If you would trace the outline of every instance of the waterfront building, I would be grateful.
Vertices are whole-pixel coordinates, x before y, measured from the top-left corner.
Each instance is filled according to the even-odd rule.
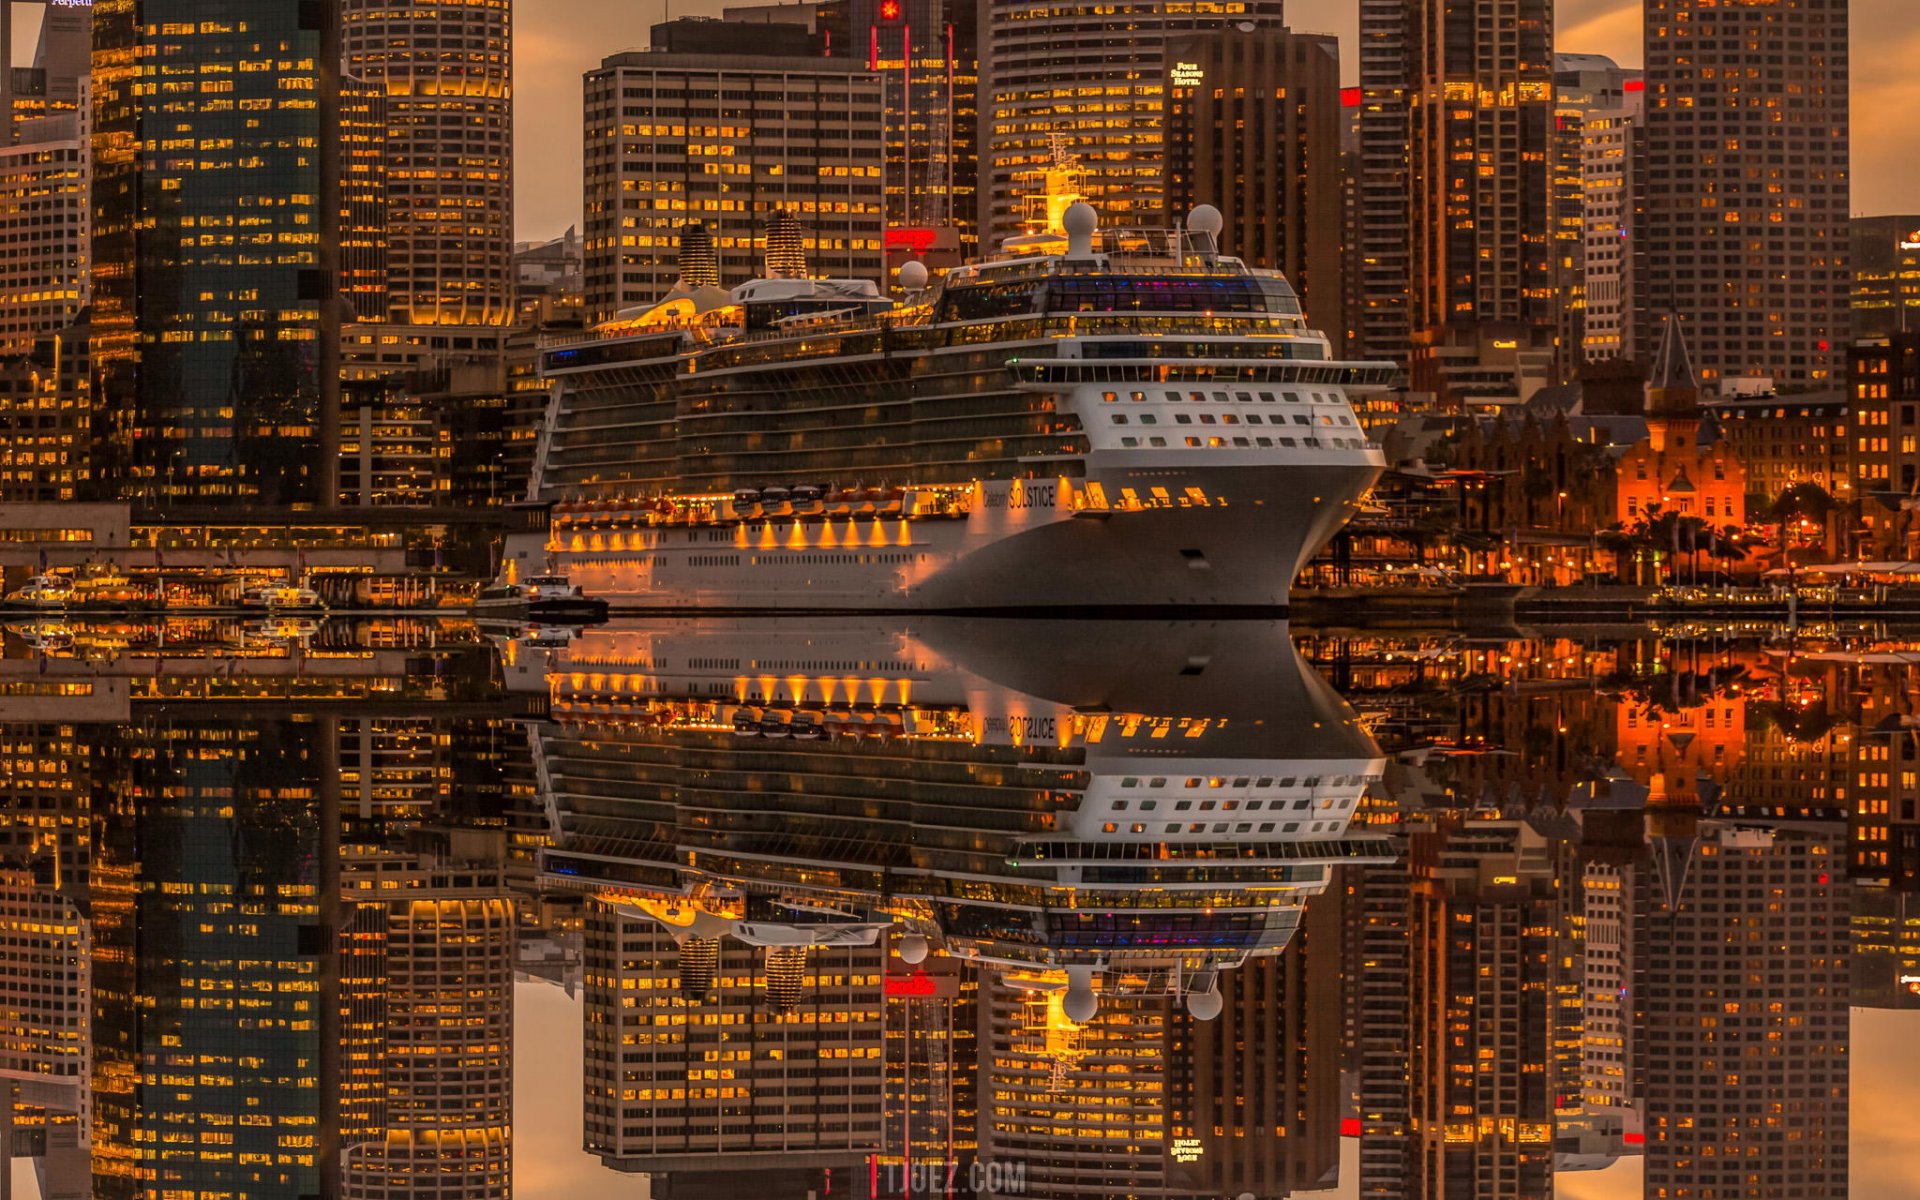
[[[337,321],[330,310],[337,292],[338,0],[98,0],[94,14],[94,183],[92,364],[105,458],[93,475],[103,488],[146,506],[325,504],[334,495],[338,412]]]
[[[327,965],[332,960],[327,890],[332,750],[323,722],[173,709],[166,718],[129,726],[105,739],[112,749],[103,791],[112,802],[95,806],[91,879],[94,1197],[130,1200],[160,1191],[291,1200],[321,1194],[331,1090],[325,1080],[336,1028]]]
[[[334,0],[341,8],[345,70],[383,94],[386,125],[388,307],[383,319],[401,325],[505,326],[513,317],[513,93],[511,0]]]
[[[1138,0],[1099,4],[1087,0],[992,0],[982,7],[980,86],[980,229],[983,249],[996,249],[1007,237],[1035,231],[1046,222],[1030,211],[1042,176],[1064,157],[1078,162],[1082,194],[1110,229],[1159,230],[1177,222],[1166,193],[1166,91],[1172,41],[1185,36],[1230,30],[1245,24],[1271,29],[1283,25],[1283,0],[1231,0],[1193,5],[1169,5]]]
[[[1166,55],[1166,211],[1184,214],[1203,204],[1215,206],[1225,217],[1220,249],[1257,267],[1282,271],[1299,293],[1308,320],[1328,334],[1335,357],[1345,357],[1347,305],[1343,262],[1345,181],[1338,169],[1343,116],[1338,39],[1329,35],[1297,34],[1281,28],[1228,28],[1169,39]]]
[[[1554,1097],[1548,1069],[1556,901],[1552,866],[1545,838],[1523,821],[1472,817],[1413,834],[1408,936],[1413,957],[1409,1059],[1411,1129],[1406,1163],[1412,1197],[1548,1195],[1553,1168]]]
[[[878,281],[883,270],[885,105],[883,81],[862,60],[811,57],[804,28],[682,20],[654,27],[654,49],[613,55],[585,76],[586,175],[584,242],[587,314],[593,321],[660,300],[678,279],[678,231],[691,222],[702,222],[711,235],[723,287],[765,276],[763,249],[767,222],[778,211],[797,217],[811,274]],[[792,28],[799,41],[783,46],[769,30]],[[682,45],[713,46],[715,38],[726,38],[726,49],[681,50]]]
[[[1548,0],[1477,0],[1469,5],[1423,0],[1403,7],[1407,96],[1411,363],[1414,386],[1451,405],[1460,385],[1451,379],[1464,368],[1503,363],[1508,352],[1545,353],[1541,383],[1550,382],[1556,315],[1553,262],[1553,191],[1550,169],[1554,140],[1553,10]],[[1532,391],[1523,385],[1517,400],[1528,400]]]
[[[1739,379],[1766,379],[1781,390],[1828,386],[1839,377],[1849,334],[1849,37],[1847,0],[1801,0],[1788,15],[1779,5],[1708,0],[1646,0],[1645,21],[1647,171],[1641,244],[1647,254],[1640,286],[1642,339],[1651,344],[1659,313],[1670,309],[1688,314],[1702,389],[1719,394]]]
[[[1848,351],[1847,384],[1849,412],[1846,446],[1851,458],[1854,494],[1863,497],[1876,493],[1907,497],[1920,488],[1920,332],[1893,334],[1856,341]]]
[[[1647,438],[1629,449],[1614,468],[1617,487],[1613,519],[1628,527],[1662,513],[1698,518],[1714,529],[1745,526],[1748,485],[1744,466],[1729,447],[1718,442],[1702,444],[1700,394],[1688,351],[1688,339],[1676,317],[1668,316],[1647,391]],[[1689,553],[1697,548],[1690,540]]]
[[[1748,512],[1764,512],[1789,488],[1802,484],[1813,485],[1836,497],[1848,497],[1853,489],[1852,455],[1849,451],[1851,408],[1847,391],[1829,390],[1820,392],[1726,397],[1702,402],[1702,408],[1718,441],[1724,443],[1746,472]]]

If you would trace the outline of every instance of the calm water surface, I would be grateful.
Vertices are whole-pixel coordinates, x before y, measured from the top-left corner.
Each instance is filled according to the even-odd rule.
[[[818,618],[774,621],[628,620],[580,633],[399,621],[9,625],[0,654],[0,1077],[17,1195],[118,1198],[1035,1196],[1040,1197],[1876,1197],[1920,1194],[1910,1113],[1920,1096],[1920,646],[1872,629],[1363,632],[1275,625]]]

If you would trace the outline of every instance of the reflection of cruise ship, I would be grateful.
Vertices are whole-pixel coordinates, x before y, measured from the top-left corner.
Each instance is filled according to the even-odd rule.
[[[774,278],[724,292],[683,264],[683,282],[655,309],[606,326],[595,340],[548,349],[543,370],[557,384],[532,490],[552,506],[552,529],[509,546],[516,573],[559,569],[618,608],[983,610],[1192,606],[1283,608],[1296,570],[1337,531],[1384,464],[1348,405],[1349,392],[1386,384],[1388,364],[1330,362],[1328,339],[1308,327],[1286,279],[1216,253],[1219,213],[1196,209],[1185,232],[1096,243],[1094,211],[1082,204],[1066,211],[1067,251],[956,268],[930,289],[917,263],[902,271],[908,302],[895,309],[868,282]]]
[[[1053,1195],[1068,1176],[1146,1196],[1221,1194],[1197,1181],[1251,1171],[1225,1143],[1201,1166],[1185,1156],[1176,1100],[1215,1076],[1174,1065],[1191,1055],[1175,1021],[1278,1022],[1272,970],[1337,864],[1384,861],[1383,842],[1347,836],[1350,814],[1384,763],[1345,705],[1304,666],[1280,624],[1048,623],[928,617],[626,623],[587,632],[564,649],[514,648],[509,680],[550,691],[551,719],[536,736],[536,768],[555,840],[543,856],[545,881],[592,892],[586,960],[590,1098],[585,1141],[610,1167],[682,1175],[668,1195],[762,1194],[738,1172],[832,1168],[874,1154],[897,1169],[904,1144],[921,1163],[976,1153],[1034,1162],[1028,1194]],[[916,1061],[955,1053],[948,1039],[900,1042],[930,1021],[979,1030],[979,1099],[971,1103],[973,1051],[941,1077],[956,1095],[931,1102],[900,1085]],[[690,1065],[735,1052],[738,1060],[717,1086],[687,1084]],[[1116,1120],[1135,1126],[1136,1153],[1115,1157],[1100,1139]],[[942,1113],[979,1111],[969,1122],[929,1141],[928,1103]],[[718,1129],[691,1114],[717,1099],[727,1116]],[[857,1102],[876,1089],[887,1098],[878,1116]],[[1282,1056],[1295,1044],[1274,1034],[1263,1054]],[[593,1089],[602,1062],[619,1088]],[[896,1011],[917,996],[933,1016]],[[1240,1088],[1237,1064],[1217,1086]]]
[[[929,618],[908,628],[871,621],[625,625],[585,634],[551,666],[552,715],[538,755],[560,844],[545,859],[548,875],[631,895],[659,921],[771,944],[873,940],[888,924],[902,927],[909,962],[939,946],[1045,989],[1074,982],[1067,1013],[1091,1016],[1096,977],[1119,964],[1146,964],[1167,972],[1155,985],[1188,992],[1200,1012],[1214,972],[1285,946],[1305,898],[1326,888],[1331,864],[1367,857],[1377,847],[1345,836],[1363,787],[1383,769],[1375,747],[1342,702],[1304,666],[1279,625],[1069,626]]]

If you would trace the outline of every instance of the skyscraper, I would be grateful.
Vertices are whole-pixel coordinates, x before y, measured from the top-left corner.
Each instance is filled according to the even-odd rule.
[[[617,54],[586,75],[585,277],[588,316],[603,319],[622,309],[656,303],[676,281],[679,230],[688,221],[702,221],[713,235],[723,286],[764,276],[764,227],[771,214],[783,209],[797,216],[810,269],[825,276],[878,279],[882,271],[884,128],[883,82],[858,59],[813,57],[802,27],[679,21],[654,28],[654,50]],[[713,115],[723,94],[725,120]]]
[[[1490,329],[1498,340],[1551,347],[1555,310],[1552,267],[1552,193],[1549,170],[1553,131],[1552,5],[1549,0],[1474,0],[1470,3],[1425,0],[1408,6],[1409,83],[1410,309],[1416,387],[1444,391],[1443,357],[1468,346],[1487,359],[1475,342]]]
[[[1553,257],[1560,324],[1561,378],[1574,378],[1583,362],[1632,357],[1633,288],[1635,273],[1639,161],[1644,144],[1641,118],[1644,84],[1638,71],[1625,70],[1603,55],[1555,54],[1555,92]]]
[[[37,140],[26,127],[42,117],[73,114],[82,104],[90,68],[92,12],[88,6],[71,0],[0,0],[0,59],[11,64],[17,44],[15,21],[18,10],[29,5],[41,11],[39,35],[32,67],[15,68],[0,79],[0,144],[10,144],[17,138]]]
[[[1703,387],[1715,393],[1739,377],[1765,377],[1781,388],[1823,386],[1838,378],[1849,328],[1849,56],[1847,0],[1798,0],[1789,6],[1767,0],[1646,0],[1647,166],[1643,243],[1647,254],[1641,314],[1643,328],[1663,310],[1677,311],[1689,320]]]
[[[512,0],[337,0],[343,12],[345,69],[384,95],[387,130],[388,321],[404,325],[506,325],[512,318],[513,178]]]
[[[1344,179],[1339,169],[1342,110],[1338,40],[1330,35],[1298,34],[1275,28],[1246,31],[1229,28],[1175,39],[1169,43],[1166,112],[1167,208],[1176,221],[1200,203],[1215,205],[1226,219],[1220,249],[1259,267],[1284,271],[1302,298],[1307,317],[1330,336],[1339,355],[1346,321],[1343,251]]]
[[[335,0],[102,0],[94,6],[94,362],[97,408],[110,423],[101,483],[117,494],[154,507],[176,504],[269,505],[330,502],[335,490],[338,391],[335,240],[339,214],[335,182],[338,24]]]
[[[857,60],[881,78],[884,90],[885,214],[891,250],[909,250],[923,255],[933,246],[970,252],[977,241],[978,125],[978,5],[971,0],[819,0],[726,8],[726,22],[768,25],[804,24],[812,35],[814,51],[828,57]]]
[[[1135,0],[1111,4],[1082,0],[990,0],[983,6],[980,97],[981,238],[987,249],[1025,230],[1026,201],[1038,194],[1038,176],[1054,163],[1057,150],[1075,155],[1084,171],[1083,191],[1109,230],[1167,227],[1164,149],[1164,114],[1168,43],[1177,36],[1225,29],[1244,23],[1277,27],[1283,23],[1283,0],[1227,0],[1219,4],[1171,5]]]
[[[1361,297],[1356,305],[1359,354],[1405,363],[1410,346],[1409,303],[1411,208],[1408,194],[1410,123],[1409,21],[1407,0],[1360,0],[1360,92],[1357,218],[1358,241],[1352,252],[1360,261]]]

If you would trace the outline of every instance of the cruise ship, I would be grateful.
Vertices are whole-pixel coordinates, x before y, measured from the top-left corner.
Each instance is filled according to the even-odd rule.
[[[541,370],[554,384],[530,496],[551,514],[546,528],[508,542],[505,575],[563,573],[617,610],[1025,612],[1193,610],[1280,612],[1299,568],[1342,527],[1385,464],[1350,407],[1349,396],[1389,385],[1392,364],[1336,361],[1285,277],[1219,253],[1220,213],[1202,205],[1178,231],[1104,234],[1090,205],[1064,208],[1057,234],[1014,239],[1001,259],[960,266],[933,283],[921,263],[902,267],[897,305],[869,281],[808,279],[803,264],[727,291],[694,268],[683,231],[681,283],[655,307],[616,318],[585,339],[544,349]]]

